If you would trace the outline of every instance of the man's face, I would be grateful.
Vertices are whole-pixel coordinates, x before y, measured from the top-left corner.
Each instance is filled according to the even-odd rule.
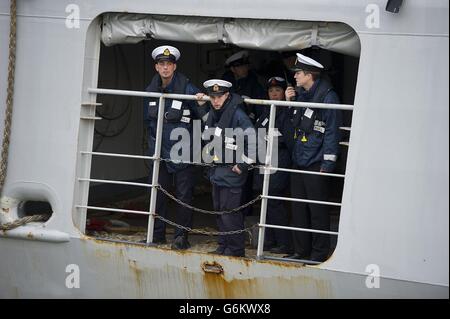
[[[296,81],[296,85],[300,87],[305,87],[312,79],[311,74],[304,74],[306,73],[302,70],[300,70],[295,73],[294,77]]]
[[[268,89],[269,100],[285,100],[285,96],[284,91],[281,87],[277,86],[273,86]]]
[[[248,76],[249,70],[249,65],[247,64],[248,65],[233,66],[232,65],[231,70],[234,75],[236,79],[244,78]]]
[[[176,65],[174,62],[165,60],[161,60],[163,61],[159,61],[155,64],[155,68],[156,70],[163,79],[171,79],[176,69]]]
[[[229,95],[229,92],[227,92],[222,95],[218,96],[210,96],[210,102],[214,109],[217,110],[221,109],[222,108],[224,103],[227,99]]]

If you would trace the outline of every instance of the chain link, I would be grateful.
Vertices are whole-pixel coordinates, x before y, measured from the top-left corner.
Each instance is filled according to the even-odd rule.
[[[176,164],[185,164],[212,168],[213,167],[227,167],[231,168],[235,166],[237,164],[228,164],[230,165],[222,164],[209,163],[199,162],[194,162],[178,160],[174,160],[166,158],[160,158],[154,160],[159,160],[163,162],[168,162]],[[254,169],[264,167],[260,165],[249,164],[248,169],[249,171]]]
[[[200,213],[215,215],[220,215],[234,213],[239,211],[251,205],[252,205],[261,199],[262,197],[263,196],[259,195],[255,198],[247,203],[236,208],[230,209],[232,210],[216,211],[211,211],[203,209],[198,208],[185,203],[178,199],[173,195],[159,185],[156,186],[156,188],[160,190],[167,196],[180,205],[184,207]]]
[[[159,219],[164,222],[168,224],[188,232],[206,235],[211,236],[232,235],[239,234],[244,232],[248,232],[251,234],[250,230],[256,227],[258,227],[258,224],[255,224],[249,227],[243,229],[224,232],[213,231],[213,232],[200,229],[192,229],[192,228],[181,225],[178,224],[159,215],[155,214],[155,218]]]
[[[24,225],[31,222],[36,222],[46,220],[49,218],[49,215],[33,215],[31,216],[26,216],[22,218],[16,220],[10,223],[0,224],[0,230],[3,231],[8,231]]]

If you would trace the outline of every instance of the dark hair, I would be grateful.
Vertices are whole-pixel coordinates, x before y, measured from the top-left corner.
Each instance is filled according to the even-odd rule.
[[[313,82],[314,81],[315,81],[319,79],[321,75],[321,72],[315,71],[303,71],[305,75],[310,74],[311,74]]]

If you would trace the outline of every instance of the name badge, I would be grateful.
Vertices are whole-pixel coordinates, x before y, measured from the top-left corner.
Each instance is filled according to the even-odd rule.
[[[156,106],[156,102],[154,101],[152,101],[148,103],[150,107],[151,106]]]
[[[325,128],[320,126],[315,126],[314,125],[313,130],[318,131],[322,133],[326,132],[325,131]]]
[[[227,143],[226,145],[225,143],[225,148],[230,149],[236,151],[237,149],[237,145]]]
[[[311,118],[314,112],[314,111],[309,108],[308,107],[305,111],[304,116],[308,117],[306,118]]]
[[[179,110],[181,110],[182,104],[182,102],[177,100],[173,100],[172,103],[171,108]]]
[[[220,137],[222,132],[222,129],[220,127],[216,127],[214,135]]]
[[[267,123],[269,119],[267,118],[260,124],[263,126],[265,126]]]
[[[225,143],[234,143],[235,141],[235,139],[234,138],[226,137],[225,138]]]
[[[184,117],[181,117],[180,121],[186,123],[190,123],[190,120],[192,120],[188,117],[182,116]]]

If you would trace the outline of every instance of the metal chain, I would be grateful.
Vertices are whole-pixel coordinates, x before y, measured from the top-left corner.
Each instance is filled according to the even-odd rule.
[[[163,217],[159,215],[155,214],[155,218],[159,219],[164,222],[175,227],[179,228],[188,232],[206,235],[210,236],[231,235],[239,234],[245,232],[250,232],[251,234],[250,230],[256,227],[258,227],[258,224],[255,224],[249,227],[243,229],[224,232],[213,231],[213,232],[200,229],[192,229],[192,228],[181,225],[178,224]]]
[[[180,205],[184,207],[200,213],[215,215],[220,215],[234,213],[239,211],[251,205],[252,205],[261,199],[262,197],[263,196],[259,195],[255,198],[247,203],[236,208],[230,209],[232,210],[216,211],[211,211],[194,207],[190,205],[185,203],[178,199],[173,195],[159,185],[156,186],[156,188],[160,190],[167,196]]]
[[[230,165],[220,164],[209,163],[199,162],[193,162],[178,160],[174,160],[166,158],[160,158],[159,160],[164,162],[168,162],[176,164],[186,164],[198,166],[207,167],[227,167],[231,168],[235,166],[237,164],[228,164]],[[251,164],[248,166],[248,170],[253,170],[251,169],[262,167],[259,165],[255,165]]]
[[[49,215],[33,215],[31,216],[26,216],[10,223],[0,224],[0,230],[3,231],[8,231],[24,225],[31,222],[36,222],[46,220],[49,218]]]
[[[11,0],[10,5],[10,23],[9,46],[8,82],[5,115],[1,158],[0,169],[0,197],[3,192],[3,188],[6,177],[10,138],[13,104],[14,84],[16,49],[16,0]]]

